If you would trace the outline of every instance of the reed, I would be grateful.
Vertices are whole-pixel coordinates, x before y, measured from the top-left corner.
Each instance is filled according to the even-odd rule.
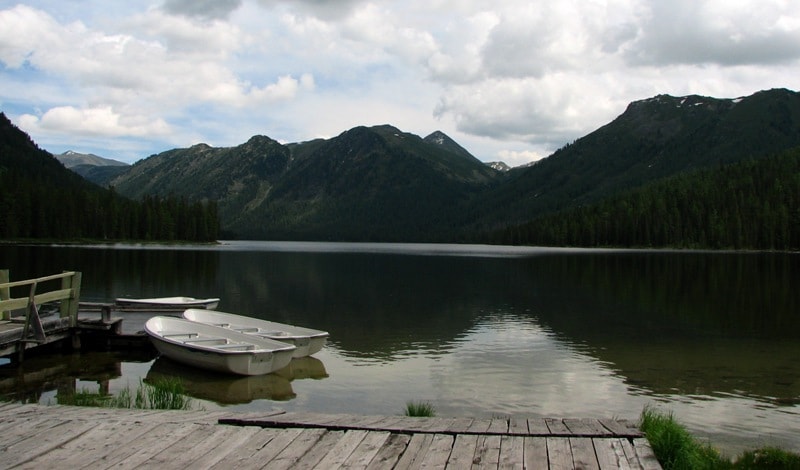
[[[700,442],[682,425],[675,420],[671,413],[660,413],[646,407],[641,414],[640,428],[645,434],[658,460],[665,470],[722,469],[787,469],[800,470],[800,455],[780,449],[768,447],[746,452],[732,461],[725,458],[709,444]]]
[[[405,416],[414,417],[434,417],[436,413],[433,405],[427,402],[418,402],[410,401],[406,403]]]
[[[122,389],[116,396],[80,390],[68,395],[59,395],[57,403],[65,405],[116,408],[126,408],[164,410],[186,410],[191,408],[192,400],[185,395],[182,383],[179,379],[173,378],[156,379],[151,383],[140,382],[135,392],[131,392],[129,387]]]

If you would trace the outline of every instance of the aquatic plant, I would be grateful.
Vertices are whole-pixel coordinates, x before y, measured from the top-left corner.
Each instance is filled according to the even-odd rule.
[[[418,402],[410,401],[406,403],[405,416],[416,417],[434,417],[436,413],[434,407],[431,403],[425,402]]]
[[[121,390],[116,396],[97,392],[92,392],[85,390],[79,390],[71,394],[59,395],[57,403],[65,405],[115,408],[155,409],[164,410],[185,410],[191,408],[192,400],[185,395],[184,388],[181,381],[176,378],[160,378],[146,384],[141,379],[135,394],[127,387]]]
[[[646,407],[641,414],[640,428],[645,434],[658,460],[665,470],[722,469],[793,469],[800,470],[800,455],[772,447],[768,447],[746,452],[733,461],[726,459],[708,443],[703,443],[696,438],[682,425],[676,421],[671,413],[662,413]]]

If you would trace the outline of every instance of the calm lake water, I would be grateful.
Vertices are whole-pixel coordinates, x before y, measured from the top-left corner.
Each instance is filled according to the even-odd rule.
[[[76,387],[94,391],[101,387],[113,393],[157,376],[179,376],[199,407],[251,411],[273,409],[401,415],[408,400],[431,402],[440,416],[505,416],[614,417],[636,419],[646,405],[672,413],[690,429],[730,455],[761,445],[775,445],[800,452],[800,254],[582,250],[479,246],[261,242],[225,242],[218,246],[0,246],[0,268],[10,268],[12,281],[72,270],[83,272],[83,301],[110,301],[117,297],[195,296],[221,298],[220,310],[326,330],[331,334],[328,346],[314,357],[295,361],[280,373],[243,379],[209,374],[141,353],[88,353],[30,358],[21,369],[0,365],[0,397],[51,404]],[[140,327],[143,318],[129,318],[125,329]]]

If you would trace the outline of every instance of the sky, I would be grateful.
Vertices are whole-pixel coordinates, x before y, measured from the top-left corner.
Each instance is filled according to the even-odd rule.
[[[284,143],[331,138],[355,126],[388,124],[423,137],[440,129],[482,161],[504,161],[513,167],[539,159],[608,123],[624,112],[628,103],[661,94],[734,98],[773,88],[800,89],[800,0],[402,0],[398,1],[326,0],[38,0],[19,2],[0,0],[0,110],[44,149],[56,154],[71,150],[132,163],[153,154],[203,142],[219,148],[240,145],[254,135],[265,135]]]

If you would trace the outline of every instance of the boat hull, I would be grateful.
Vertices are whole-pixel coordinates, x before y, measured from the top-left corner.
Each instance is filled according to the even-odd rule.
[[[219,326],[259,337],[264,337],[283,342],[295,346],[294,357],[299,358],[315,354],[321,350],[327,342],[328,332],[254,318],[213,310],[187,309],[183,314],[184,319],[211,325]]]
[[[182,319],[165,317],[154,317],[145,322],[145,330],[159,353],[178,362],[208,370],[249,376],[267,374],[286,367],[292,360],[294,348],[284,343],[243,334],[226,329],[187,321]]]
[[[121,308],[140,309],[174,310],[179,311],[190,308],[205,309],[213,309],[218,306],[220,299],[218,298],[197,299],[192,297],[163,297],[161,298],[143,298],[139,299],[127,298],[119,298],[115,299],[116,305]]]

